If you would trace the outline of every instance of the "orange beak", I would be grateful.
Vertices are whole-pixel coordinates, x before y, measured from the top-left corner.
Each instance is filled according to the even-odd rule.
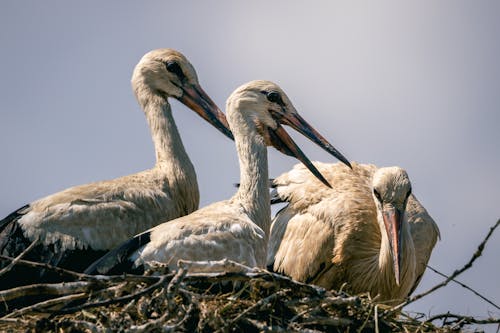
[[[389,239],[390,246],[393,262],[394,271],[396,283],[399,287],[400,281],[401,253],[402,251],[401,235],[402,217],[402,213],[398,209],[394,208],[386,208],[388,209],[383,209],[382,214],[386,231]]]
[[[288,155],[296,158],[302,162],[322,183],[331,188],[331,186],[328,182],[317,169],[308,158],[301,150],[281,125],[278,124],[276,129],[268,128],[269,138],[273,146],[281,152]]]
[[[225,135],[232,140],[235,140],[230,129],[225,115],[199,85],[195,84],[182,86],[183,93],[179,100],[188,107],[200,115],[204,119],[210,123]]]

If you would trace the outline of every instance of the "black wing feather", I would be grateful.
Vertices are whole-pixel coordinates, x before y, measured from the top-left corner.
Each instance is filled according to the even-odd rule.
[[[31,205],[27,204],[13,212],[0,221],[0,235],[4,229],[11,223],[16,221],[22,216],[26,213],[26,209]]]
[[[87,268],[83,273],[93,275],[102,274],[106,274],[110,275],[115,274],[130,273],[139,274],[143,274],[143,267],[134,267],[130,257],[132,254],[143,246],[150,242],[150,231],[146,231],[126,241],[116,248],[110,251]]]

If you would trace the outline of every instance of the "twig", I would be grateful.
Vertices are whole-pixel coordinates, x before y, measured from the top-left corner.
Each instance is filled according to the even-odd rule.
[[[62,275],[68,275],[75,278],[80,279],[84,278],[84,276],[86,275],[69,270],[68,270],[45,263],[36,262],[22,259],[16,261],[16,264],[38,268],[41,268],[56,272]],[[4,255],[0,255],[0,260],[9,261],[13,261],[17,259],[9,256]]]
[[[414,302],[419,299],[445,286],[463,272],[471,267],[475,260],[481,256],[486,243],[495,230],[500,224],[500,218],[493,227],[491,227],[487,235],[478,247],[476,251],[468,262],[460,269],[454,271],[452,275],[450,275],[447,279],[428,290],[420,294],[414,296],[406,301],[395,307],[391,310],[398,311],[403,307],[409,304]]]
[[[198,281],[201,276],[205,282],[218,282],[229,279],[235,281],[261,278],[267,280],[272,279],[273,282],[279,281],[292,286],[298,290],[314,291],[317,296],[325,295],[326,291],[324,288],[313,285],[311,285],[293,280],[288,277],[278,274],[266,271],[265,269],[253,272],[223,272],[209,273],[211,272],[203,273],[187,273],[184,281]]]
[[[358,333],[362,332],[364,328],[368,322],[369,321],[372,310],[374,310],[375,306],[376,305],[370,304],[370,308],[365,319],[362,324],[357,330]]]
[[[83,281],[81,282],[75,282],[52,284],[36,284],[14,288],[2,291],[0,291],[0,299],[3,301],[10,301],[17,298],[36,295],[48,295],[57,296],[87,291],[98,284],[90,282]]]
[[[96,325],[92,323],[87,321],[77,320],[71,320],[71,321],[67,323],[67,325],[71,325],[71,331],[76,331],[89,332],[96,333],[106,331],[106,330],[101,329]],[[64,328],[64,323],[62,323],[61,328]],[[67,331],[62,329],[61,329],[61,331]]]
[[[179,290],[179,286],[186,275],[187,271],[183,268],[181,267],[170,281],[167,287],[167,298],[169,306],[170,309],[171,307],[172,300]]]
[[[1,270],[0,271],[0,276],[4,275],[5,274],[11,270],[21,259],[23,257],[35,247],[38,243],[38,239],[37,239],[31,243],[26,249],[15,258],[5,267]]]
[[[353,321],[352,320],[347,318],[331,317],[315,317],[303,321],[299,324],[300,326],[313,325],[320,325],[338,327],[345,327],[351,325]]]
[[[289,330],[287,330],[281,327],[277,326],[269,326],[257,320],[248,318],[242,318],[241,321],[242,321],[249,325],[253,325],[259,332],[270,332],[274,333],[281,332],[289,332]]]
[[[337,297],[326,297],[326,298],[322,300],[322,304],[326,305],[345,306],[351,306],[359,302],[360,302],[360,300],[357,296],[353,296],[345,297],[335,296]]]
[[[73,301],[78,300],[89,296],[85,293],[77,293],[79,294],[74,294],[53,299],[48,300],[43,302],[40,302],[35,304],[12,312],[3,317],[2,319],[10,318],[32,312],[42,312],[46,313],[48,312],[52,312],[55,310],[45,309],[54,306],[61,307]]]
[[[125,332],[129,333],[142,332],[148,332],[161,328],[161,332],[175,332],[177,328],[178,328],[185,323],[191,314],[194,308],[193,304],[190,304],[184,316],[180,321],[173,325],[165,325],[165,321],[170,313],[166,312],[159,318],[155,320],[150,321],[142,325],[133,325]]]
[[[196,261],[182,260],[182,259],[178,261],[178,266],[184,268],[190,272],[189,275],[194,276],[200,273],[214,272],[237,273],[241,273],[256,272],[260,269],[250,267],[231,260],[225,259],[220,260],[216,261]]]
[[[157,281],[161,278],[157,276],[148,276],[128,274],[126,275],[89,275],[81,273],[55,266],[45,263],[36,262],[22,259],[20,259],[15,263],[21,265],[40,268],[46,269],[58,273],[62,275],[67,275],[79,280],[95,280],[113,282],[122,281],[149,282],[153,282]],[[0,260],[4,260],[13,261],[18,258],[15,258],[3,255],[0,255]]]
[[[123,303],[138,298],[143,295],[164,285],[167,280],[171,275],[162,275],[160,280],[146,288],[142,289],[142,290],[131,295],[124,296],[113,299],[108,299],[108,300],[91,303],[87,303],[77,306],[56,311],[55,310],[55,314],[66,314],[75,312],[83,309],[104,306],[116,303]]]
[[[31,323],[27,320],[25,320],[18,318],[2,318],[4,317],[0,318],[0,323],[16,324],[20,324],[26,326]]]
[[[458,284],[464,288],[467,289],[482,299],[495,307],[500,310],[500,307],[491,301],[487,298],[476,291],[470,287],[459,281],[455,279],[452,279],[452,281]],[[445,274],[437,270],[430,266],[426,266],[431,270],[433,271],[437,274],[440,275],[445,278],[449,278],[449,276],[445,275]]]
[[[425,322],[430,322],[441,319],[454,318],[458,320],[458,321],[462,321],[471,324],[495,324],[500,323],[500,318],[498,318],[476,319],[475,317],[449,313],[445,313],[447,314],[439,314],[431,317],[426,320]],[[448,324],[454,323],[456,322],[448,322]]]
[[[276,292],[265,298],[260,300],[251,306],[246,309],[233,319],[230,322],[231,325],[235,323],[242,317],[249,312],[257,308],[268,304],[272,301],[278,297],[283,295],[290,291],[289,289],[284,289],[277,292]]]
[[[173,296],[177,293],[180,284],[187,273],[187,272],[183,267],[179,268],[177,272],[169,283],[167,287],[167,298],[172,300]]]
[[[174,304],[173,299],[177,293],[180,285],[187,272],[183,267],[180,267],[177,272],[169,283],[166,289],[166,295],[168,306],[168,312],[172,312],[175,307]]]
[[[295,322],[300,318],[306,314],[311,312],[317,310],[317,307],[309,307],[311,308],[307,308],[307,309],[300,312],[290,319],[290,324],[293,324]]]

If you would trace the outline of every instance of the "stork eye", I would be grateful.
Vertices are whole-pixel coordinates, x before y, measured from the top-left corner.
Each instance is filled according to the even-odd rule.
[[[375,196],[380,203],[382,203],[382,199],[380,193],[376,190],[374,188],[373,192]]]
[[[177,62],[173,61],[169,61],[165,63],[166,68],[169,72],[173,73],[181,80],[182,80],[186,77],[185,76],[180,66]]]
[[[279,93],[275,91],[270,91],[272,92],[268,92],[266,96],[267,96],[268,101],[273,102],[271,103],[276,103],[281,105],[284,104]]]

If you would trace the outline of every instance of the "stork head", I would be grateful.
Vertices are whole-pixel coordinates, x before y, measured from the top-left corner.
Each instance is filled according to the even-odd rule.
[[[411,193],[411,184],[408,176],[405,170],[399,167],[385,167],[377,170],[374,174],[372,184],[372,192],[378,211],[382,217],[383,225],[382,229],[386,232],[389,242],[396,283],[398,286],[400,283],[400,273],[402,253],[402,244],[403,240],[402,233],[405,212],[407,201]]]
[[[228,118],[235,118],[233,111],[237,110],[243,117],[250,118],[267,146],[273,146],[281,152],[287,155],[295,157],[301,161],[316,177],[326,185],[331,187],[327,181],[320,173],[300,149],[284,129],[281,125],[283,124],[291,127],[314,142],[347,165],[351,167],[347,159],[337,150],[319,133],[300,116],[288,97],[278,85],[268,81],[256,80],[258,81],[252,81],[237,88],[228,99],[227,106]]]
[[[137,98],[141,103],[147,103],[148,97],[152,94],[157,95],[165,99],[169,97],[174,97],[191,109],[197,113],[231,139],[234,139],[224,114],[204,91],[199,84],[197,76],[193,66],[181,53],[172,49],[156,49],[145,54],[136,66],[133,73],[132,80],[132,85]]]

